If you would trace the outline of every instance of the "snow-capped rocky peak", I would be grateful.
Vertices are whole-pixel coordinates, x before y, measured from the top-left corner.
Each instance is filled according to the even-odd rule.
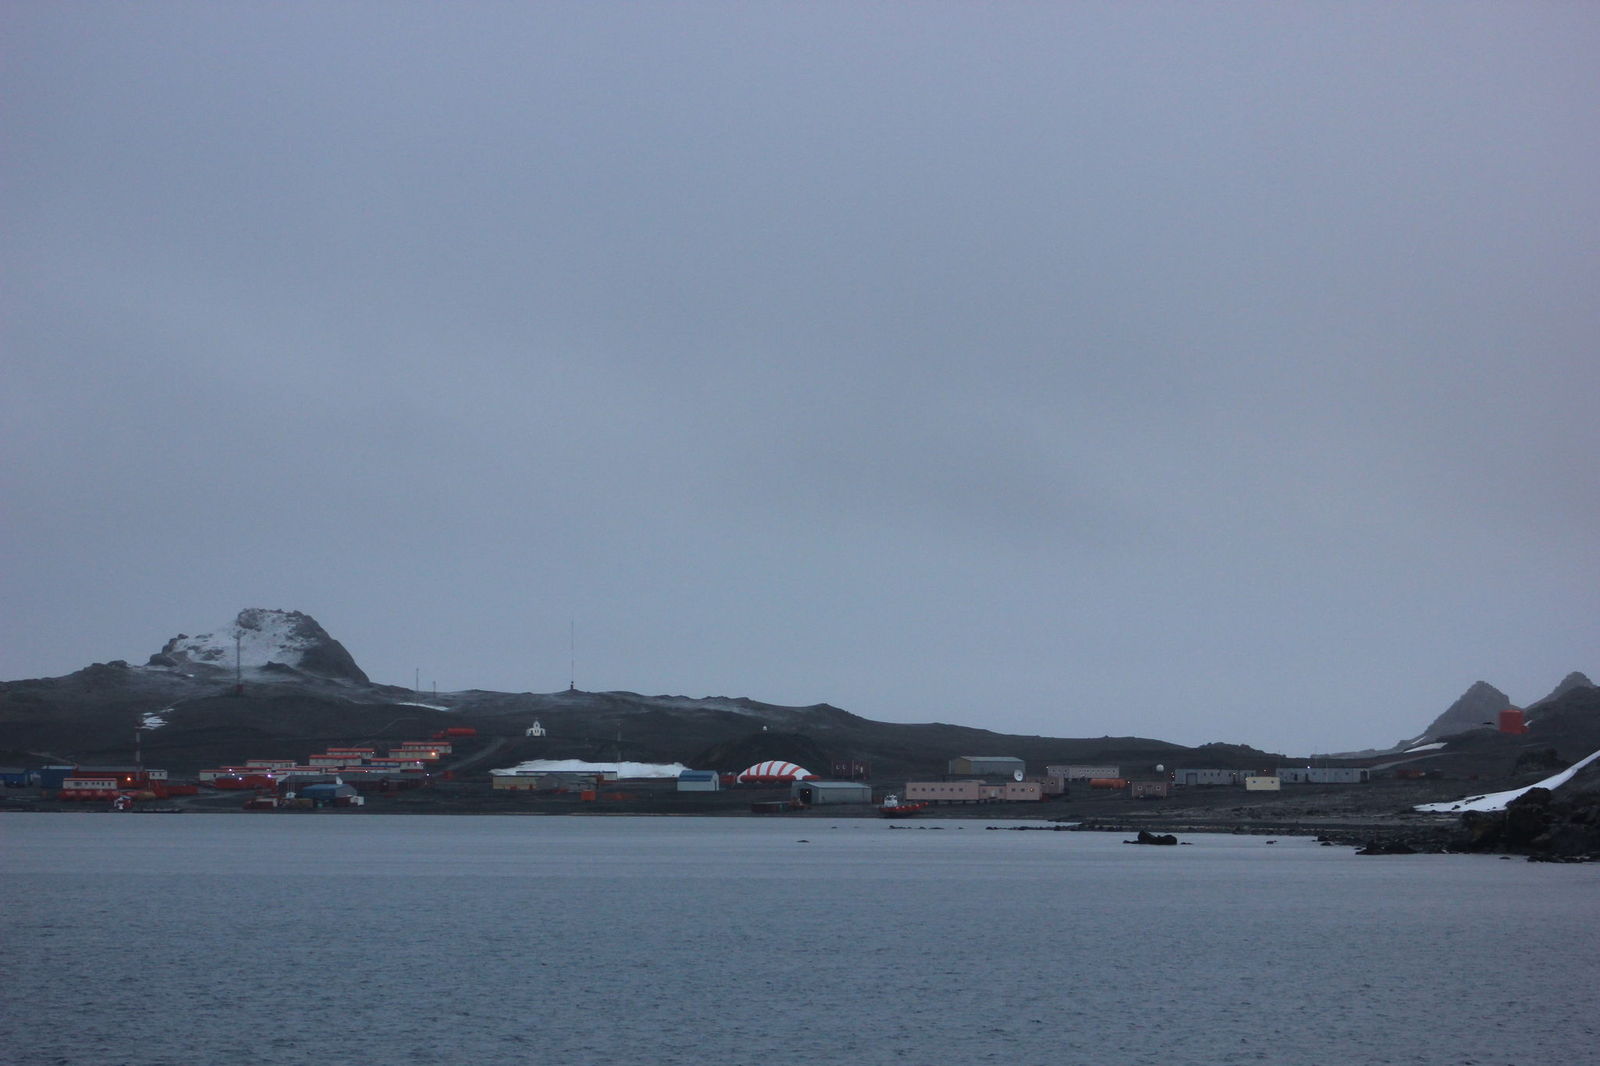
[[[232,671],[236,663],[243,669],[257,671],[275,663],[318,676],[368,682],[368,678],[341,644],[330,636],[312,617],[297,611],[251,608],[242,610],[232,624],[194,637],[182,633],[167,642],[162,651],[151,657],[149,665],[175,667],[198,666]]]

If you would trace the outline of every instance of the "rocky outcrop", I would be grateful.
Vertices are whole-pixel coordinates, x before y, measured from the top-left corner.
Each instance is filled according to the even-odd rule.
[[[1519,774],[1542,772],[1549,774],[1565,769],[1570,763],[1560,757],[1556,749],[1552,747],[1525,750],[1519,754],[1513,766],[1513,774]]]
[[[254,670],[287,667],[319,677],[369,683],[369,679],[347,650],[310,616],[297,611],[249,608],[241,611],[231,626],[193,637],[181,633],[166,643],[161,651],[150,657],[149,665],[178,669],[197,668],[225,671],[238,666]]]
[[[1558,800],[1548,788],[1534,788],[1509,804],[1503,812],[1470,812],[1462,816],[1467,833],[1469,850],[1518,854],[1567,861],[1600,859],[1600,793],[1586,792]]]

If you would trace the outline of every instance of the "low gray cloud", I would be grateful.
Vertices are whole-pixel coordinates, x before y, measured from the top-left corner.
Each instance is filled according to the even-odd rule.
[[[1584,7],[1132,7],[631,5],[246,7],[172,4],[13,7],[7,14],[4,313],[5,677],[63,673],[98,659],[143,657],[174,633],[215,627],[247,604],[311,612],[381,681],[546,690],[565,687],[575,625],[581,686],[838,704],[889,721],[954,720],[1008,731],[1243,741],[1290,750],[1366,746],[1414,732],[1480,676],[1528,702],[1596,648],[1596,259],[1594,52],[1600,17]]]

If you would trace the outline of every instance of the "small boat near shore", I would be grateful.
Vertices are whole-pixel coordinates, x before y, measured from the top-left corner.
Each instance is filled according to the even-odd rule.
[[[878,810],[881,816],[887,818],[899,818],[915,816],[927,807],[927,803],[908,803],[903,801],[896,795],[891,794],[885,797],[883,803],[879,805]]]

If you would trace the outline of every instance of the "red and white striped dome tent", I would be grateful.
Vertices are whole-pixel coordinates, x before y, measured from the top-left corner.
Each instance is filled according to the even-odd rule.
[[[744,783],[788,783],[798,780],[812,780],[817,776],[793,763],[782,761],[766,761],[749,767],[737,776],[738,781]]]

